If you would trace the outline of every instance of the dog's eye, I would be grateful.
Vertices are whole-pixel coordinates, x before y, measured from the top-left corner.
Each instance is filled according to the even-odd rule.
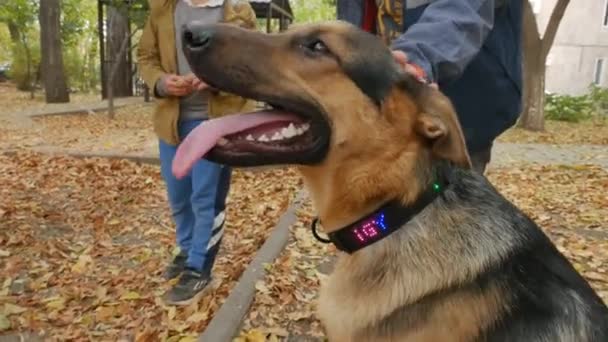
[[[311,50],[315,51],[316,52],[325,52],[328,50],[326,45],[321,41],[320,40],[315,42],[311,44]]]
[[[329,50],[323,41],[317,39],[304,44],[303,45],[303,46],[306,50],[315,54],[324,54],[328,52],[329,52]]]

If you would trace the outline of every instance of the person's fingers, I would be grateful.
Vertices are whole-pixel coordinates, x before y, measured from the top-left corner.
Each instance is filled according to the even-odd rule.
[[[177,96],[186,96],[190,94],[191,92],[192,91],[188,88],[178,88],[178,89],[175,94]]]
[[[180,76],[173,74],[169,74],[165,79],[165,80],[167,83],[176,84],[180,81],[181,77]]]
[[[405,71],[410,74],[415,75],[419,74],[418,73],[418,70],[413,66],[409,64],[406,64],[404,67]]]
[[[393,52],[392,50],[393,57],[398,64],[402,67],[406,67],[408,60],[407,56],[404,51],[394,50]]]
[[[208,84],[201,80],[197,78],[195,79],[195,83],[193,83],[193,87],[199,91],[205,89],[209,87]]]
[[[167,91],[172,95],[177,96],[183,96],[188,94],[191,92],[191,88],[189,87],[179,86],[173,85],[167,87]]]
[[[168,91],[173,92],[178,88],[182,88],[185,84],[180,76],[174,75],[169,75],[165,80],[165,84]]]
[[[189,85],[193,86],[195,81],[198,79],[193,73],[191,73],[184,76],[183,77],[185,83]]]

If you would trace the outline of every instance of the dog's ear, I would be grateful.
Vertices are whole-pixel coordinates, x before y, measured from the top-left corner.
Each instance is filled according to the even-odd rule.
[[[455,112],[448,98],[436,90],[429,89],[421,96],[419,104],[421,111],[418,115],[414,126],[416,132],[430,143],[433,155],[440,159],[448,160],[461,167],[466,168],[471,168],[472,164],[466,146],[466,142]]]

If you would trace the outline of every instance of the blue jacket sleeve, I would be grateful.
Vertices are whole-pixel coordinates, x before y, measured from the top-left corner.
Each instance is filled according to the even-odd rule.
[[[411,61],[421,67],[426,71],[429,81],[441,83],[452,81],[460,76],[470,61],[477,55],[494,24],[495,0],[436,0],[425,8],[418,21],[411,26],[405,33],[393,41],[392,48],[406,53]]]

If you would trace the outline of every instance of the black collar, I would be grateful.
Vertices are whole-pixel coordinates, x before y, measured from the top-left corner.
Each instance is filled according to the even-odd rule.
[[[325,239],[319,236],[317,232],[318,217],[312,221],[312,231],[316,239],[324,243],[333,243],[338,249],[347,253],[351,254],[360,249],[370,245],[388,236],[402,227],[415,216],[419,213],[439,196],[440,196],[449,184],[448,180],[452,170],[448,167],[438,167],[434,180],[418,198],[415,202],[408,206],[404,206],[398,201],[393,200],[386,203],[378,209],[355,222],[340,229],[332,232],[328,234],[329,239]]]

